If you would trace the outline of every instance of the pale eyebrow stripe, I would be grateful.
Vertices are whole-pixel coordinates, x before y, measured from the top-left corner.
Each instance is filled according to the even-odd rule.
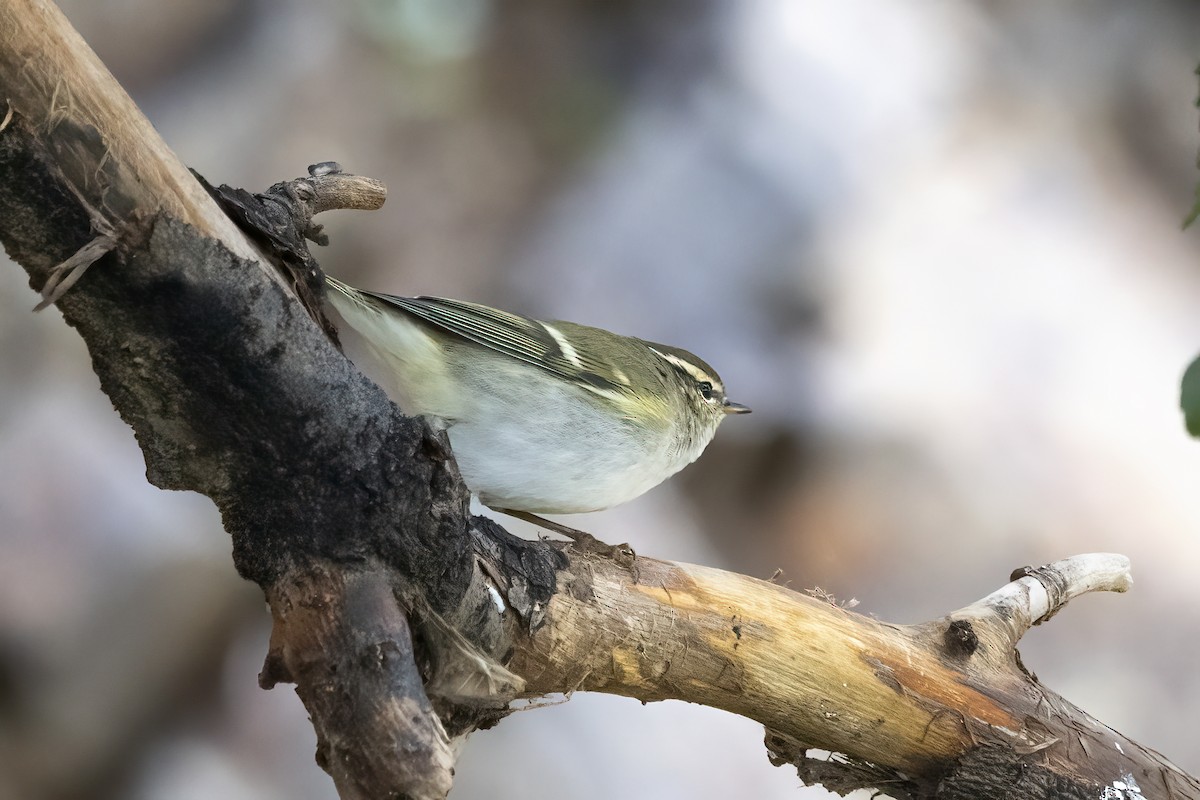
[[[699,368],[683,359],[677,357],[673,355],[664,353],[653,347],[648,347],[649,350],[672,365],[688,374],[689,376],[698,381],[707,381],[719,388],[720,384],[713,376],[709,375]]]
[[[564,357],[576,367],[582,369],[583,365],[576,350],[561,332],[552,326],[543,322],[539,322],[542,328],[552,337],[559,347]]]

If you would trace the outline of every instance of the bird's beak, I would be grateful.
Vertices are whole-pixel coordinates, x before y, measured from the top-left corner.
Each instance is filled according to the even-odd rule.
[[[723,411],[727,414],[746,414],[751,413],[752,409],[744,405],[726,400],[723,406]]]

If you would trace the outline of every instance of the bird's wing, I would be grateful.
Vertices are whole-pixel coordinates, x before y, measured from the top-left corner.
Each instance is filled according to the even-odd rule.
[[[603,377],[613,371],[589,353],[581,352],[553,325],[478,304],[445,298],[429,297],[410,298],[364,292],[368,295],[391,304],[432,325],[501,354],[520,360],[577,383],[588,389],[605,392],[624,389],[623,386]]]

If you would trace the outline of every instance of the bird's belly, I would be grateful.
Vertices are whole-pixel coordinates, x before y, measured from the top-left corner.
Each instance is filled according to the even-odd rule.
[[[562,407],[542,402],[535,413],[504,414],[502,419],[484,413],[453,423],[447,432],[465,482],[486,506],[538,513],[578,513],[604,509],[628,501],[653,487],[685,465],[673,463],[669,438],[665,432],[638,430],[625,421],[572,403]]]

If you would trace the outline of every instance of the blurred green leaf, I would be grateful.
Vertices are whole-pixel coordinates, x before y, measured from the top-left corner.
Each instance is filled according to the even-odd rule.
[[[1184,416],[1186,428],[1191,436],[1200,438],[1200,355],[1188,365],[1182,378],[1180,403]]]
[[[1196,199],[1190,211],[1183,221],[1182,229],[1187,229],[1200,215],[1200,184],[1198,184],[1195,191]]]

